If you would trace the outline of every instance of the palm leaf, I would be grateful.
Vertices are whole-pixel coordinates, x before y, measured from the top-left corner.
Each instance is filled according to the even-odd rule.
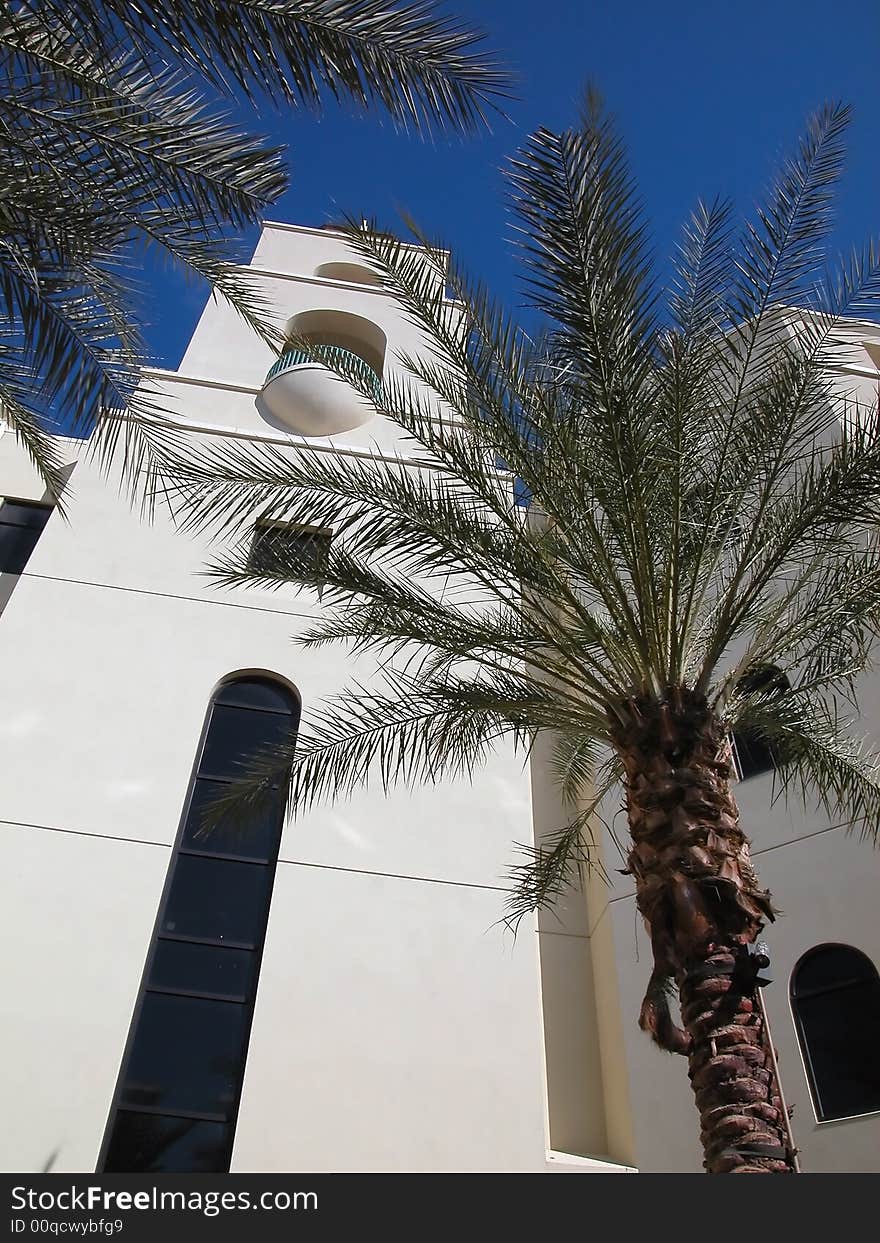
[[[6,302],[0,381],[8,394],[5,416],[41,471],[52,471],[51,410],[63,407],[67,424],[77,435],[96,429],[96,451],[106,464],[120,448],[129,486],[137,488],[139,471],[151,472],[150,449],[138,420],[158,418],[157,401],[135,393],[149,358],[137,328],[142,302],[135,276],[144,247],[153,248],[227,300],[253,331],[275,347],[281,343],[276,318],[259,287],[235,262],[242,257],[236,237],[255,224],[288,184],[282,151],[224,114],[242,91],[252,102],[317,103],[329,94],[365,106],[382,105],[400,125],[468,130],[483,122],[505,90],[505,76],[471,28],[439,16],[431,3],[389,4],[374,0],[292,0],[288,3],[173,3],[134,5],[125,0],[46,0],[45,5],[7,7],[0,21],[0,69],[6,81],[0,96],[0,293]],[[217,90],[229,98],[218,108]]]

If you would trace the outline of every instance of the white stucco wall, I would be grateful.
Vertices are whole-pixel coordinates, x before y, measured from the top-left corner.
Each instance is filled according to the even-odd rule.
[[[218,591],[200,573],[211,548],[205,539],[180,537],[163,508],[147,526],[83,454],[76,470],[68,524],[54,514],[0,618],[0,746],[4,767],[0,811],[5,846],[0,915],[12,957],[1,1017],[11,1125],[0,1142],[0,1169],[90,1170],[96,1162],[206,709],[218,681],[237,669],[276,671],[297,686],[306,708],[342,685],[355,667],[344,651],[299,653],[290,637],[317,606],[294,591]],[[500,930],[503,879],[515,842],[529,839],[531,818],[529,779],[521,761],[502,751],[473,784],[383,796],[372,790],[336,807],[322,807],[286,828],[282,842],[233,1158],[233,1169],[545,1170],[546,1164],[544,1063],[537,950],[531,935],[514,942]],[[240,324],[210,303],[182,368],[259,386],[271,359]],[[262,434],[267,430],[250,392],[194,383],[179,386],[183,416]],[[321,290],[321,302],[370,297],[391,338],[412,347],[413,331],[390,314],[384,294]],[[31,496],[13,440],[6,436],[0,448],[0,495]],[[310,302],[315,287],[284,281],[278,312],[285,318]],[[379,436],[364,428],[361,450]],[[325,261],[323,248],[301,262]]]

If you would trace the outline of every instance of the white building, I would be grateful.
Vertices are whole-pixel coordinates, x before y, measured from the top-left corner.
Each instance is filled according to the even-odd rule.
[[[7,1170],[460,1171],[699,1171],[698,1127],[684,1061],[656,1051],[635,1024],[651,958],[628,880],[592,885],[515,942],[498,926],[513,844],[554,821],[551,788],[537,756],[529,773],[510,753],[500,752],[475,784],[382,795],[372,791],[285,825],[276,854],[271,822],[244,863],[239,846],[195,839],[185,826],[205,782],[222,776],[229,741],[289,728],[299,701],[308,706],[341,687],[355,670],[343,651],[300,651],[289,638],[319,605],[290,590],[221,591],[200,573],[212,553],[205,539],[180,536],[162,505],[152,526],[142,522],[74,440],[64,445],[72,467],[70,523],[51,511],[21,449],[9,433],[0,439],[0,608],[0,656],[5,984],[0,1021],[7,1078],[0,1168]],[[861,1108],[872,1086],[816,1083],[811,1094],[789,998],[789,980],[802,955],[823,944],[850,946],[880,963],[877,853],[819,816],[769,802],[770,776],[757,774],[737,791],[760,873],[786,914],[770,931],[774,982],[765,993],[806,1170],[871,1170],[880,1167],[880,1098]],[[302,434],[328,454],[406,455],[404,440],[339,381],[293,357],[281,365],[226,307],[210,302],[177,371],[150,377],[183,425],[199,435],[286,444]],[[392,371],[397,350],[418,351],[419,335],[332,230],[267,224],[251,264],[284,323],[351,352],[378,375]],[[878,385],[880,329],[869,324],[840,377],[841,390],[869,399]],[[843,1039],[876,1045],[880,1018],[857,1009],[877,989],[869,983],[841,1013],[847,1032],[822,1030],[827,1050]],[[880,711],[869,698],[867,727],[877,733]]]

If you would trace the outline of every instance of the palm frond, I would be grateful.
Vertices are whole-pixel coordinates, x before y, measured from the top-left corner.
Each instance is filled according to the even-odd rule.
[[[25,405],[20,395],[10,384],[2,366],[2,354],[0,354],[0,422],[7,423],[27,453],[37,473],[44,483],[60,512],[65,513],[64,487],[67,481],[67,471],[56,438],[45,431],[39,413]]]
[[[608,880],[595,832],[601,823],[599,811],[603,801],[621,780],[621,767],[613,756],[604,766],[591,766],[590,781],[580,787],[580,795],[587,788],[595,792],[575,815],[559,829],[542,833],[539,840],[532,844],[520,844],[518,849],[523,861],[513,866],[509,872],[510,887],[506,902],[505,924],[515,933],[525,918],[539,910],[551,909],[565,893],[582,888],[586,877],[592,873],[604,880]]]
[[[306,649],[341,642],[357,660],[382,662],[388,682],[353,685],[307,720],[293,762],[291,806],[295,811],[378,780],[382,788],[471,775],[490,748],[505,740],[526,753],[541,736],[554,739],[547,768],[566,818],[556,833],[529,848],[512,884],[511,922],[553,899],[599,857],[588,833],[596,813],[633,789],[620,781],[624,728],[643,711],[688,702],[713,715],[712,730],[743,729],[768,741],[780,758],[780,793],[799,793],[872,834],[880,823],[875,761],[853,737],[846,713],[856,711],[879,635],[880,581],[875,545],[880,483],[880,423],[874,410],[841,407],[831,366],[848,333],[846,315],[878,308],[878,251],[870,245],[817,282],[847,111],[826,108],[739,242],[726,203],[698,208],[685,234],[667,317],[658,312],[638,202],[613,125],[593,100],[580,127],[558,134],[539,130],[514,164],[512,177],[532,298],[551,322],[546,333],[526,335],[482,285],[461,272],[442,246],[417,233],[415,246],[351,219],[345,227],[349,246],[373,268],[420,338],[386,369],[378,412],[401,431],[406,451],[394,460],[326,453],[307,447],[171,441],[150,430],[156,482],[167,486],[181,525],[231,543],[208,568],[214,584],[227,589],[292,583],[321,595],[321,609],[295,636]],[[320,526],[334,535],[320,566],[280,556],[269,573],[255,571],[249,555],[249,529],[258,521]],[[769,666],[786,676],[785,694],[755,692],[751,673]],[[322,364],[369,397],[363,377],[328,360]],[[783,301],[803,294],[802,310]]]
[[[396,786],[469,778],[495,744],[507,734],[520,749],[528,744],[521,720],[532,689],[519,687],[515,681],[427,683],[398,671],[386,671],[384,677],[371,686],[353,682],[343,694],[329,701],[323,713],[314,713],[295,741],[252,757],[241,777],[225,785],[223,795],[212,801],[207,817],[209,823],[258,803],[283,780],[289,779],[289,806],[303,812],[328,795],[345,796],[376,781],[385,792]]]
[[[493,55],[483,50],[480,31],[442,15],[435,4],[425,0],[401,4],[380,0],[263,0],[214,4],[196,0],[169,0],[132,6],[124,0],[76,0],[69,4],[45,0],[45,20],[57,29],[71,29],[82,38],[88,31],[106,55],[120,29],[142,57],[151,61],[159,54],[170,55],[223,91],[242,90],[255,104],[276,101],[317,106],[324,95],[347,99],[362,107],[381,105],[399,125],[421,130],[449,126],[464,132],[484,123],[507,94],[509,76]]]
[[[45,429],[52,407],[64,407],[66,423],[77,435],[97,428],[98,454],[106,464],[124,442],[124,458],[153,473],[149,442],[140,436],[133,395],[148,355],[136,328],[141,302],[133,275],[143,246],[152,247],[226,299],[254,332],[273,345],[281,344],[277,320],[259,285],[233,262],[240,257],[236,236],[254,224],[288,184],[282,150],[242,128],[217,107],[216,91],[315,104],[326,94],[384,107],[399,124],[467,130],[482,122],[505,89],[505,75],[482,49],[476,31],[441,16],[430,3],[390,4],[375,0],[290,0],[286,3],[183,3],[132,5],[125,0],[46,1],[45,5],[8,7],[0,21],[0,68],[6,83],[0,102],[0,273],[6,305],[3,383],[11,390],[16,375],[30,374],[33,398],[8,402],[8,423],[48,467]],[[18,415],[26,406],[34,417],[26,424]],[[128,405],[128,420],[116,417]]]
[[[777,794],[798,798],[805,807],[819,807],[834,821],[846,823],[848,830],[876,841],[880,832],[880,752],[855,732],[856,721],[841,716],[836,706],[812,690],[795,690],[785,695],[756,697],[739,716],[739,725],[770,744],[776,757],[775,788]]]
[[[583,811],[554,833],[545,834],[538,845],[518,844],[518,852],[526,860],[511,867],[509,874],[510,892],[506,902],[505,925],[516,935],[523,919],[538,910],[549,909],[576,883],[582,883],[583,876],[598,866],[590,813]]]

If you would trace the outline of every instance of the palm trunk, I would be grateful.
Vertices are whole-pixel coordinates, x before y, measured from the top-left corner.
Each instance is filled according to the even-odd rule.
[[[726,731],[704,701],[685,689],[672,688],[663,701],[634,699],[615,706],[613,736],[625,767],[627,806],[632,842],[627,869],[635,877],[637,904],[651,936],[654,967],[639,1022],[665,1050],[685,1054],[700,1116],[705,1169],[711,1173],[793,1173],[794,1158],[763,1020],[749,947],[773,912],[768,891],[760,890],[732,792],[732,764]],[[668,994],[677,988],[681,1005],[681,1026],[673,1019]]]
[[[743,958],[741,945],[715,949],[699,967],[686,970],[679,984],[684,1029],[689,1038],[689,1073],[700,1117],[705,1169],[710,1173],[792,1173],[794,1153],[789,1153],[786,1122],[760,1008],[754,994],[754,977]]]

